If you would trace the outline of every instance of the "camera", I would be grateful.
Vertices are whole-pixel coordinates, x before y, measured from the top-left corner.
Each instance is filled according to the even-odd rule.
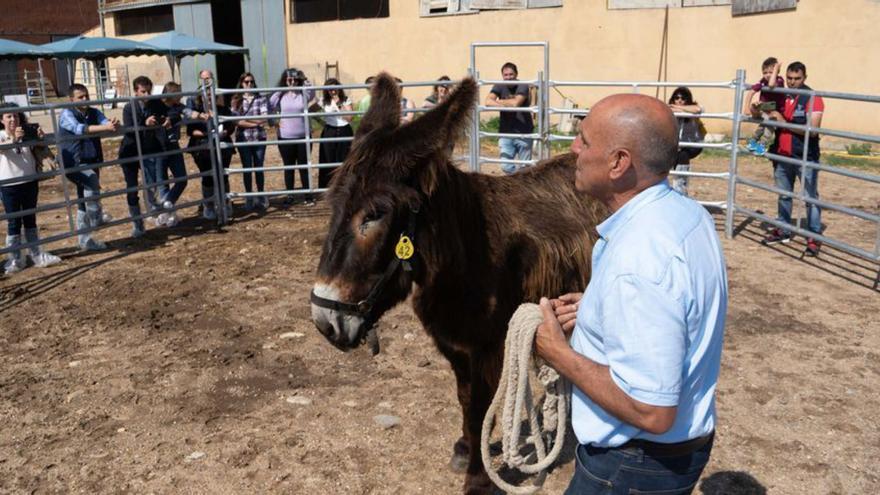
[[[34,141],[39,139],[38,133],[39,125],[37,124],[32,124],[24,124],[22,127],[24,134],[23,141]]]

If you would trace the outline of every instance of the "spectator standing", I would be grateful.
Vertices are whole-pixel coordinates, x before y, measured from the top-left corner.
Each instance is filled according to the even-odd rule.
[[[703,113],[703,108],[694,101],[691,91],[686,87],[677,87],[671,96],[668,103],[671,110],[678,113],[687,113],[697,115]],[[678,139],[679,143],[685,142],[690,143],[702,142],[705,134],[701,129],[701,121],[695,117],[676,117],[678,129]],[[679,147],[675,168],[675,171],[690,172],[690,161],[701,153],[702,148],[684,147]],[[672,189],[687,197],[688,176],[675,176],[672,180]]]
[[[353,117],[352,115],[326,115],[324,119],[324,127],[320,138],[332,138],[353,137],[353,131],[350,123]],[[343,88],[323,89],[322,104],[322,110],[326,113],[332,113],[352,111],[352,105]],[[337,142],[321,142],[319,149],[319,162],[323,164],[328,163],[340,163],[344,161],[351,149],[351,141],[341,141]],[[320,168],[318,174],[318,187],[323,189],[328,186],[334,168]],[[341,84],[338,80],[330,77],[324,84],[328,86]]]
[[[413,112],[407,112],[415,109],[415,105],[412,100],[406,98],[403,94],[402,80],[399,78],[395,78],[395,80],[400,87],[400,92],[401,98],[400,102],[401,106],[401,114],[400,123],[405,124],[413,121],[416,114]]]
[[[19,212],[36,209],[38,198],[38,181],[30,177],[37,173],[36,160],[30,146],[5,147],[19,143],[36,141],[44,138],[43,132],[37,124],[29,125],[25,115],[18,111],[17,105],[10,103],[0,104],[0,151],[0,181],[4,181],[0,187],[0,194],[6,215],[11,215]],[[22,243],[39,243],[39,237],[35,213],[30,213],[20,217],[7,218],[7,228],[6,247],[12,249],[7,255],[7,260],[4,265],[4,271],[8,274],[20,271],[27,266],[27,255],[23,255],[16,248]],[[36,267],[50,266],[61,262],[60,258],[42,250],[38,244],[34,244],[29,249],[29,255]],[[20,181],[4,182],[20,178]]]
[[[485,101],[485,106],[510,108],[530,106],[530,100],[529,85],[510,83],[508,84],[497,84],[493,86]],[[535,130],[531,112],[523,111],[521,112],[500,112],[500,121],[499,132],[503,134],[530,134]],[[505,159],[532,160],[532,139],[527,137],[501,137],[499,143],[501,158]],[[515,64],[508,62],[502,66],[502,78],[506,81],[517,81],[518,70]],[[513,163],[503,163],[502,170],[507,174],[512,174],[528,165],[521,165]]]
[[[357,111],[363,115],[369,108],[371,102],[371,98],[370,87],[366,88],[367,94],[362,98],[358,102],[357,107]],[[365,79],[364,84],[371,86],[375,81],[375,76],[370,76]]]
[[[270,99],[270,107],[272,111],[284,114],[295,114],[304,113],[315,95],[315,91],[306,87],[311,85],[306,76],[302,71],[295,68],[289,68],[283,72],[278,83],[278,87],[305,88],[300,90],[290,90],[275,92]],[[308,120],[303,116],[299,117],[283,117],[279,119],[279,127],[278,134],[279,140],[303,140],[309,130]],[[279,144],[278,148],[285,166],[300,165],[307,165],[310,150],[305,142]],[[304,167],[299,170],[301,189],[309,189],[309,169]],[[284,170],[285,187],[289,191],[294,190],[294,170]],[[308,206],[315,205],[311,194],[306,194],[303,199],[304,204]],[[289,194],[284,200],[284,205],[289,206],[295,202],[294,194]]]
[[[201,184],[203,203],[200,208],[202,217],[208,220],[215,220],[217,217],[216,208],[220,206],[215,201],[215,187],[213,175],[213,163],[210,149],[192,149],[205,145],[210,137],[209,126],[213,126],[212,116],[209,107],[206,103],[205,94],[209,98],[215,98],[215,102],[220,98],[214,96],[213,75],[210,70],[204,70],[199,73],[200,85],[198,94],[188,99],[187,106],[194,120],[187,125],[188,147],[201,174]],[[231,162],[231,150],[222,150],[223,157],[228,155]],[[228,177],[224,175],[224,179],[228,188]]]
[[[87,88],[83,84],[76,83],[70,86],[70,101],[80,102],[80,106],[64,109],[59,118],[59,128],[61,163],[65,169],[65,177],[75,184],[78,198],[76,225],[78,232],[78,245],[82,251],[104,250],[107,246],[102,242],[93,238],[90,232],[84,230],[97,227],[113,219],[109,215],[103,212],[100,200],[90,199],[100,195],[100,173],[98,168],[69,171],[67,170],[104,162],[101,138],[95,134],[106,132],[115,132],[121,126],[117,118],[109,119],[100,111],[88,105],[89,95]]]
[[[246,72],[240,76],[237,87],[250,89],[250,92],[234,94],[231,103],[231,111],[234,116],[261,116],[270,115],[268,98],[255,91],[257,87],[255,78],[252,73]],[[236,141],[240,143],[258,143],[267,141],[267,134],[263,119],[237,121]],[[236,147],[240,156],[242,167],[261,169],[264,165],[266,146],[262,145]],[[255,208],[263,210],[269,205],[266,196],[254,197],[247,196],[245,200],[245,209],[250,210]],[[258,192],[264,192],[264,172],[256,170],[253,174]],[[243,172],[243,184],[246,192],[252,192],[252,172]]]
[[[712,217],[699,204],[672,192],[666,179],[677,153],[676,122],[669,108],[660,101],[646,95],[627,94],[607,97],[596,104],[584,120],[572,149],[577,155],[575,187],[605,205],[612,214],[596,228],[599,236],[592,249],[592,277],[584,295],[568,294],[552,301],[542,298],[540,303],[544,318],[535,335],[536,353],[572,383],[571,423],[579,443],[576,451],[577,465],[566,494],[621,493],[691,493],[709,460],[716,426],[715,393],[719,376],[728,291],[725,261]]]
[[[806,158],[808,162],[818,163],[820,158],[819,137],[817,131],[813,130],[805,143],[805,131],[779,128],[770,152],[783,156],[802,160],[806,146]],[[786,94],[784,102],[782,117],[788,123],[804,126],[808,124],[815,129],[821,127],[824,110],[824,102],[821,96],[815,96],[796,94]],[[814,200],[819,198],[818,189],[818,168],[773,161],[775,187],[793,194],[795,180],[799,177],[807,197]],[[807,75],[806,66],[800,62],[793,62],[787,67],[786,78],[788,89],[811,90],[805,83]],[[807,230],[820,235],[822,231],[820,207],[816,204],[806,203]],[[778,220],[791,225],[792,196],[778,195]],[[792,235],[788,230],[774,228],[762,242],[766,245],[790,242]],[[821,246],[821,242],[812,237],[808,237],[804,254],[808,256],[818,256]]]
[[[141,158],[121,163],[127,189],[137,188],[139,184],[139,171],[143,162],[144,184],[144,191],[150,213],[157,215],[156,224],[161,225],[158,217],[160,208],[155,184],[160,180],[163,158],[145,156],[160,153],[166,150],[166,128],[171,126],[167,116],[167,107],[158,99],[144,99],[152,94],[153,83],[147,76],[139,76],[133,80],[134,95],[139,98],[123,107],[123,123],[127,130],[119,149],[119,159]],[[129,214],[132,218],[133,227],[131,236],[135,238],[142,237],[145,231],[143,218],[139,218],[141,214],[138,191],[134,190],[126,193]],[[136,134],[133,130],[136,124],[139,129]]]
[[[760,118],[764,121],[773,120],[782,121],[784,117],[779,113],[783,109],[785,94],[765,91],[766,88],[784,88],[784,82],[779,73],[781,65],[775,57],[769,57],[762,64],[762,79],[750,87],[744,98],[746,108],[743,113],[749,113],[755,118]],[[759,155],[763,155],[773,142],[775,135],[775,128],[762,124],[757,127],[753,136],[748,143],[747,148]],[[753,102],[755,94],[759,94],[759,102]]]
[[[441,84],[437,84],[433,86],[432,93],[427,97],[425,99],[422,106],[424,108],[432,108],[443,102],[449,94],[450,90],[449,86]],[[449,77],[445,75],[438,77],[438,81],[450,81]]]
[[[169,171],[176,181],[169,188],[167,185],[159,186],[160,204],[164,210],[172,210],[187,186],[187,175],[184,158],[179,144],[182,121],[192,119],[192,111],[182,104],[180,96],[168,96],[162,100],[167,108],[166,112],[168,119],[169,126],[165,128],[166,132],[167,151],[177,151],[175,153],[161,158],[160,175],[160,181],[168,180]],[[160,218],[167,227],[175,226],[179,221],[177,214],[173,211],[160,214]],[[181,86],[175,82],[167,82],[163,88],[163,94],[181,93]]]

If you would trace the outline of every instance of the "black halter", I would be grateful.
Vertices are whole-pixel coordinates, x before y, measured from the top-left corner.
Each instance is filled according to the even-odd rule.
[[[373,311],[376,301],[384,288],[402,264],[405,271],[412,271],[412,262],[407,258],[402,258],[396,253],[389,263],[381,277],[373,286],[366,297],[357,303],[350,303],[326,299],[316,295],[313,289],[310,294],[310,302],[316,306],[362,317],[365,321],[362,331],[363,334],[375,321]],[[414,246],[416,219],[419,208],[410,208],[407,227],[405,231],[401,232],[401,239],[406,236]]]

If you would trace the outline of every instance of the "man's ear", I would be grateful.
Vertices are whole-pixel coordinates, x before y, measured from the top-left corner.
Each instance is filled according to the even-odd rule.
[[[625,176],[633,168],[632,154],[627,148],[617,148],[611,151],[609,159],[609,177],[613,180],[618,180]]]

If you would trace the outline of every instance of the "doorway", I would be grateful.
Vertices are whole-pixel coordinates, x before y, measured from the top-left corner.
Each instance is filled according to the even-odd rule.
[[[241,8],[239,0],[211,0],[212,25],[215,42],[238,46],[243,46],[243,35],[241,21]],[[216,54],[217,82],[221,88],[234,88],[238,81],[239,76],[245,71],[244,55],[239,54]]]

